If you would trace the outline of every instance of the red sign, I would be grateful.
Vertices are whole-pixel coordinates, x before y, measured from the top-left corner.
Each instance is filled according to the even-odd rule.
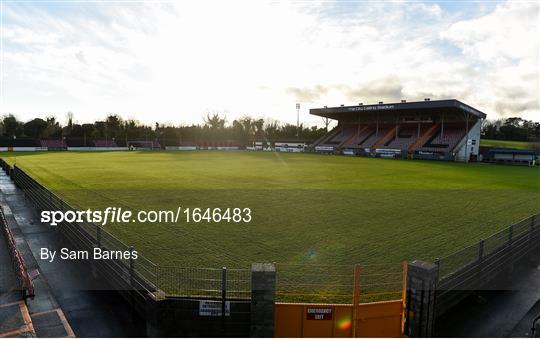
[[[311,308],[307,308],[306,313],[306,319],[309,320],[332,320],[333,314],[333,308],[319,308],[313,307]]]

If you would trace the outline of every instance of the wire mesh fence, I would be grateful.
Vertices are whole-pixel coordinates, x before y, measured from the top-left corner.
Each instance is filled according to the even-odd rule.
[[[359,302],[363,303],[379,301],[397,300],[402,298],[405,281],[406,264],[402,263],[390,263],[392,264],[369,265],[360,265],[359,284],[358,288],[359,292]]]
[[[436,261],[439,266],[439,275],[440,279],[441,279],[474,262],[478,259],[479,248],[479,244],[474,244],[449,255]]]
[[[157,272],[157,284],[167,295],[184,296],[198,298],[250,299],[251,295],[251,272],[249,269],[207,268],[183,267],[158,267]]]
[[[115,274],[111,278],[118,289],[130,289],[150,291],[155,291],[156,266],[152,261],[139,254],[136,260],[127,258],[123,256],[113,260],[102,260],[102,264]],[[72,222],[62,221],[56,226],[76,249],[93,251],[97,248],[108,251],[121,252],[135,250],[105,230],[99,225],[87,222]],[[75,211],[81,210],[71,206],[51,191],[41,185],[22,170],[15,166],[12,170],[12,178],[17,186],[22,190],[27,198],[39,212],[46,210]]]
[[[355,265],[277,264],[277,284],[276,289],[277,301],[321,303],[352,303],[354,291],[360,291],[358,302],[365,302],[400,299],[403,286],[403,268],[401,263],[375,265],[361,265],[360,274],[355,277]],[[158,266],[140,254],[136,260],[122,259],[116,260],[110,268],[117,271],[116,279],[127,281],[137,289],[160,289],[167,295],[205,298],[249,299],[251,295],[251,270],[245,269]],[[133,249],[98,225],[86,222],[71,223],[65,221],[57,225],[72,242],[83,249],[96,247],[117,251],[125,251]],[[15,182],[25,193],[27,197],[39,211],[48,210],[82,210],[69,205],[54,193],[44,187],[18,168],[14,166],[12,176]],[[131,279],[134,271],[138,279]]]
[[[347,304],[352,303],[357,293],[358,295],[357,301],[361,303],[377,301],[396,300],[401,298],[404,281],[404,267],[401,263],[393,264],[367,265],[311,265],[277,264],[276,300],[282,302],[336,303]]]
[[[325,303],[351,303],[354,283],[354,265],[312,265],[290,264],[277,264],[276,269],[276,300],[282,302],[302,302]]]
[[[540,214],[536,214],[519,221],[486,238],[481,240],[477,243],[464,248],[456,252],[442,258],[435,260],[439,267],[439,280],[443,280],[468,266],[475,264],[481,261],[485,258],[500,253],[513,247],[514,252],[521,253],[523,247],[529,245],[523,243],[523,239],[528,239],[538,235],[540,226]]]

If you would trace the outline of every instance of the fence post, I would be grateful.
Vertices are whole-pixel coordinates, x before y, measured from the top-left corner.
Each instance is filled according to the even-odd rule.
[[[96,224],[96,233],[97,247],[100,248],[101,248],[101,228],[100,226]]]
[[[533,243],[533,239],[534,229],[535,219],[536,215],[532,215],[531,218],[531,225],[529,227],[529,246],[532,247]]]
[[[479,243],[478,258],[478,262],[481,263],[483,259],[484,251],[484,239],[481,239]]]
[[[407,293],[407,270],[408,262],[403,260],[402,265],[402,294],[401,298],[402,300],[401,321],[402,326],[401,327],[401,335],[403,336],[405,330],[406,314],[406,309],[407,301],[406,303]]]
[[[222,267],[221,282],[221,330],[224,337],[225,335],[225,326],[226,306],[226,300],[227,278],[227,269],[226,267]]]
[[[136,319],[135,302],[135,289],[134,284],[135,262],[133,258],[134,248],[134,246],[129,246],[130,255],[129,260],[129,279],[130,287],[131,315],[131,319],[134,320]]]
[[[133,280],[134,282],[134,277],[135,263],[132,255],[130,255],[129,264],[130,283],[130,286],[133,290],[133,284],[134,286]],[[133,246],[130,246],[129,249],[130,253],[134,253],[134,251],[135,251]]]
[[[352,305],[353,303],[352,336],[356,337],[357,315],[358,310],[357,310],[360,299],[360,281],[361,267],[358,263],[354,267],[353,296]]]
[[[437,287],[439,272],[439,265],[417,260],[408,263],[407,282],[407,305],[406,318],[405,335],[411,337],[432,337],[434,333],[435,305],[435,296]]]
[[[276,277],[276,267],[274,263],[253,263],[251,269],[251,286],[252,290],[251,297],[251,320],[250,337],[274,337],[275,309]]]

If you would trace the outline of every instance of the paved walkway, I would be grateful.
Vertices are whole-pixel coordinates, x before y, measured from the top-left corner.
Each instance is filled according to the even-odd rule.
[[[531,330],[533,319],[540,314],[540,253],[531,256],[516,266],[512,275],[499,282],[496,290],[478,292],[468,298],[437,321],[435,330],[438,337],[529,337]]]
[[[33,207],[25,198],[22,192],[16,188],[9,178],[0,169],[0,202],[4,208],[7,221],[11,228],[19,248],[30,271],[37,269],[40,275],[34,280],[35,299],[27,299],[28,310],[38,337],[64,337],[68,336],[97,337],[116,337],[145,336],[143,322],[135,318],[121,297],[114,291],[109,291],[107,286],[101,281],[93,276],[88,262],[82,261],[56,260],[52,263],[40,259],[40,249],[44,247],[54,250],[59,250],[63,247],[70,247],[69,243],[57,232],[56,228],[41,224]]]

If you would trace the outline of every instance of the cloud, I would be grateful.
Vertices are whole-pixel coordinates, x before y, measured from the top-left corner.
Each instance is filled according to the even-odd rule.
[[[476,15],[474,5],[460,6],[467,14],[451,12],[435,3],[399,2],[386,3],[348,2],[285,3],[242,1],[175,2],[62,4],[52,9],[46,4],[4,4],[4,93],[0,107],[0,113],[13,112],[24,118],[55,112],[62,118],[67,111],[74,111],[76,120],[85,121],[103,117],[106,113],[115,112],[147,122],[198,122],[206,111],[227,112],[229,120],[247,114],[268,116],[291,122],[296,120],[295,102],[302,102],[301,120],[319,124],[319,119],[308,116],[308,108],[315,107],[384,101],[458,98],[492,116],[521,115],[527,118],[538,117],[538,4],[508,2]]]
[[[349,101],[356,102],[364,101],[368,103],[371,102],[379,102],[380,100],[391,101],[399,101],[403,96],[403,86],[399,78],[395,76],[389,76],[385,78],[372,81],[368,84],[361,85],[357,87],[350,88],[346,93],[347,97]]]
[[[539,53],[539,4],[532,2],[507,2],[497,6],[494,11],[481,17],[455,23],[441,33],[441,37],[451,42],[460,48],[462,52],[462,57],[477,69],[476,76],[469,81],[478,82],[473,91],[468,95],[486,106],[486,110],[497,113],[500,117],[517,116],[523,116],[530,119],[540,120]]]
[[[292,87],[286,89],[286,92],[292,96],[298,101],[305,102],[313,102],[318,100],[329,91],[327,88],[321,85],[314,85],[316,86],[305,88],[296,88]]]

